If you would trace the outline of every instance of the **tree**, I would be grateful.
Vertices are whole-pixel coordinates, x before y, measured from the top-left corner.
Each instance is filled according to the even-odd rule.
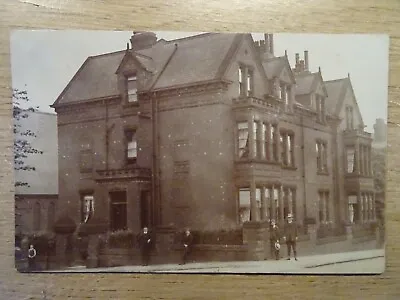
[[[373,149],[371,154],[372,166],[374,177],[374,183],[375,189],[377,194],[382,194],[383,196],[385,195],[386,181],[385,177],[386,171],[386,148],[381,148],[383,149]]]
[[[29,129],[24,128],[21,124],[21,120],[28,118],[30,113],[32,113],[36,111],[38,107],[34,108],[35,107],[22,108],[30,101],[28,97],[27,91],[22,91],[17,89],[13,89],[12,95],[13,105],[13,116],[14,122],[13,126],[14,136],[14,145],[13,149],[14,159],[14,167],[15,171],[35,171],[35,167],[32,166],[26,163],[26,159],[29,155],[36,154],[43,154],[43,152],[33,147],[30,142],[31,139],[36,137],[35,133]],[[21,186],[25,186],[29,187],[29,183],[15,180],[15,187]]]
[[[375,187],[377,201],[375,202],[376,208],[376,214],[377,218],[381,223],[382,227],[384,224],[384,203],[385,199],[386,179],[386,168],[387,170],[386,162],[386,158],[387,152],[386,148],[378,148],[372,150],[371,160],[372,164],[374,183],[374,189]]]

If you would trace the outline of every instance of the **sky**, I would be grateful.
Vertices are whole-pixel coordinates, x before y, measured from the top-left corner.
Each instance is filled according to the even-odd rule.
[[[299,53],[302,60],[305,50],[309,50],[309,63],[310,71],[316,72],[320,66],[324,81],[347,77],[349,73],[361,112],[368,131],[373,132],[373,125],[378,117],[387,120],[389,59],[389,39],[388,35],[346,34],[295,34],[283,33],[274,35],[275,56],[283,56],[286,49],[291,66],[294,67],[295,53]],[[27,90],[32,106],[38,106],[40,111],[49,112],[55,112],[50,106],[56,99],[88,56],[126,49],[126,44],[133,32],[129,31],[83,31],[20,30],[11,32],[11,59],[12,81],[13,88]],[[193,32],[168,32],[156,31],[157,36],[168,40],[198,34]],[[263,34],[253,34],[254,41],[263,39]]]

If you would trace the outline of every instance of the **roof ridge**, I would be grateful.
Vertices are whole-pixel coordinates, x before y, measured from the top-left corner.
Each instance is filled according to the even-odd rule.
[[[102,56],[113,55],[121,53],[127,50],[119,50],[117,51],[111,52],[99,54],[97,55],[91,55],[87,57],[89,58],[97,58]]]
[[[190,36],[179,38],[171,40],[163,40],[167,43],[172,43],[178,41],[190,40],[193,39],[206,36],[213,35],[221,34],[222,33],[210,32],[205,32],[207,33],[203,33]]]
[[[346,77],[344,78],[342,78],[330,80],[324,80],[324,83],[331,83],[345,80],[348,78]]]

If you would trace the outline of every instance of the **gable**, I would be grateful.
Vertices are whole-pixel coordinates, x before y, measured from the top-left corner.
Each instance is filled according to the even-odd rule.
[[[356,127],[364,124],[360,110],[353,90],[351,86],[351,84],[346,84],[346,86],[344,92],[343,100],[341,105],[341,109],[342,114],[345,114],[346,107],[349,106],[353,107],[354,117],[354,124]]]
[[[144,69],[143,65],[139,62],[135,55],[130,52],[131,51],[126,51],[125,55],[117,69],[115,73],[118,74],[128,74],[135,70],[135,71]]]
[[[290,84],[294,84],[295,82],[294,76],[290,67],[286,64],[284,64],[281,72],[279,76],[280,80],[286,83]]]
[[[262,78],[266,79],[267,77],[259,56],[254,46],[254,42],[252,38],[251,34],[239,34],[240,41],[239,38],[236,43],[232,45],[233,47],[232,51],[227,55],[226,60],[227,66],[223,73],[223,77],[229,76],[228,73],[237,62],[252,66],[256,69]]]
[[[315,93],[322,96],[327,96],[326,89],[325,90],[324,83],[322,81],[317,79],[316,84]]]

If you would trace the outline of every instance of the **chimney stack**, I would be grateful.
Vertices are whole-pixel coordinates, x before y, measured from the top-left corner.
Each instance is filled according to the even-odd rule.
[[[268,34],[269,38],[268,36],[269,44],[269,51],[272,56],[274,56],[274,51],[273,38],[273,34]]]
[[[309,64],[308,51],[306,51],[308,50],[304,51],[304,57],[305,67],[305,71],[308,71],[309,69]]]
[[[304,60],[300,60],[300,70],[298,71],[303,72],[305,69],[305,65]]]
[[[296,69],[299,64],[299,53],[296,53],[295,56],[295,68],[296,66]]]
[[[264,38],[266,47],[266,52],[268,52],[269,54],[270,50],[269,36],[268,34],[264,34]]]

